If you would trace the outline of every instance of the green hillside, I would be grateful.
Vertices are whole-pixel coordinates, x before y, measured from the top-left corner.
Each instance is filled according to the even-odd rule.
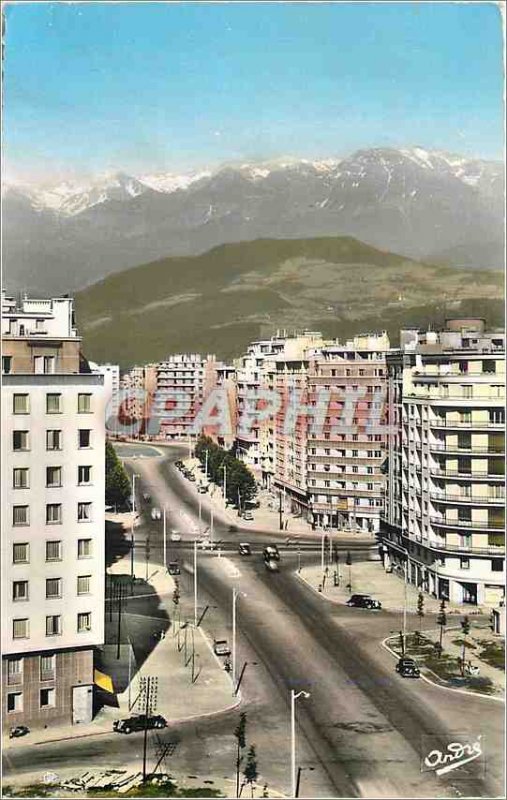
[[[281,329],[311,328],[321,330],[328,336],[345,336],[365,330],[387,329],[395,341],[400,326],[442,322],[445,316],[472,314],[486,316],[490,325],[501,325],[503,320],[502,297],[503,275],[495,271],[465,269],[425,264],[373,248],[349,237],[297,240],[261,240],[220,246],[198,256],[168,258],[114,274],[75,295],[78,327],[84,338],[84,353],[95,361],[109,360],[126,366],[160,359],[170,353],[183,351],[215,353],[224,359],[240,355],[249,341]]]

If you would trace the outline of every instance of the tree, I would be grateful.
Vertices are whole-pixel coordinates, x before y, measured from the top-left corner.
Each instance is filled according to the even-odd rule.
[[[447,623],[446,610],[445,600],[442,598],[439,611],[436,622],[440,627],[440,634],[438,648],[438,657],[440,657],[443,649],[442,645],[443,635],[444,629]]]
[[[258,776],[258,771],[255,746],[253,744],[248,750],[244,772],[245,783],[250,784],[251,790],[251,795],[253,799],[254,784],[257,782]]]
[[[422,592],[419,592],[417,602],[417,614],[419,618],[419,625],[418,640],[420,640],[421,631],[422,627],[422,621],[425,614],[424,609],[425,598]]]
[[[180,599],[180,594],[179,583],[176,579],[175,582],[175,586],[172,597],[173,603],[176,607],[179,603]]]
[[[346,564],[348,567],[349,577],[349,581],[347,587],[351,592],[352,590],[351,573],[351,569],[352,561],[350,551],[347,551],[346,560]]]
[[[466,641],[467,637],[470,632],[470,624],[469,617],[465,616],[461,622],[461,627],[463,636],[462,647],[461,670],[462,677],[464,676],[465,668],[465,659]]]
[[[237,740],[236,771],[236,797],[239,797],[240,779],[240,769],[243,758],[241,751],[243,750],[246,745],[246,726],[247,716],[245,712],[240,713],[239,721],[234,731],[234,735]]]
[[[109,441],[106,441],[105,452],[105,501],[106,505],[123,506],[131,495],[131,487],[129,478],[112,445]]]

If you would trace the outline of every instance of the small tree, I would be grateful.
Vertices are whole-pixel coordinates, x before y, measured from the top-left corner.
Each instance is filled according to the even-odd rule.
[[[418,643],[421,637],[422,623],[423,618],[425,614],[424,609],[425,598],[422,592],[419,592],[417,602],[417,614],[419,618],[419,629],[417,637]]]
[[[248,750],[244,772],[244,783],[250,785],[252,798],[253,798],[254,786],[256,784],[258,777],[258,771],[255,746],[253,744]]]
[[[466,640],[468,635],[470,631],[470,622],[468,616],[465,616],[461,622],[461,627],[463,636],[462,645],[461,671],[462,676],[464,676],[465,668],[465,658]]]
[[[174,605],[176,606],[179,604],[180,598],[180,594],[179,583],[176,579],[175,582],[175,587],[173,593],[172,600]]]
[[[247,716],[245,712],[240,713],[239,721],[234,731],[234,735],[237,740],[236,769],[236,797],[239,797],[240,783],[240,769],[243,758],[242,751],[246,745],[246,726]]]
[[[443,649],[442,645],[444,629],[447,623],[446,610],[445,601],[446,600],[442,599],[440,606],[439,612],[436,621],[440,628],[440,632],[438,648],[438,657],[440,657]]]
[[[347,587],[350,591],[352,591],[351,570],[352,561],[350,551],[347,551],[346,560],[346,565],[348,566],[349,580]]]

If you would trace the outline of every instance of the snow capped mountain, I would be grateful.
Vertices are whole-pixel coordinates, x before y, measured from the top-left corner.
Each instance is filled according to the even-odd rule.
[[[4,264],[15,285],[27,286],[39,281],[34,290],[62,291],[82,286],[115,271],[173,254],[194,254],[223,243],[264,238],[297,238],[348,235],[379,248],[421,259],[443,258],[456,264],[485,267],[503,266],[504,173],[502,164],[419,147],[362,149],[345,158],[303,159],[288,157],[257,162],[239,161],[193,172],[142,174],[109,173],[81,183],[69,181],[53,186],[9,186],[3,194]]]

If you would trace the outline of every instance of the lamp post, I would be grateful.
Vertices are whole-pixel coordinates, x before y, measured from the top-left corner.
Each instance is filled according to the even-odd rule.
[[[235,686],[236,688],[236,665],[237,661],[236,648],[236,614],[237,600],[239,595],[246,596],[243,592],[239,592],[237,588],[233,586],[232,611],[232,676],[233,694],[236,694]]]
[[[227,506],[227,465],[225,464],[221,466],[224,472],[224,508],[228,507]]]
[[[167,531],[166,510],[166,506],[164,506],[163,511],[163,559],[164,569],[167,570]]]
[[[194,626],[197,627],[197,595],[198,597],[197,590],[197,540],[194,540],[194,557],[193,561],[194,573]]]
[[[291,797],[296,798],[297,796],[297,786],[296,763],[296,723],[295,708],[297,699],[302,696],[306,699],[310,698],[310,693],[302,690],[297,693],[291,688],[291,790],[292,788]]]
[[[198,530],[199,536],[201,536],[202,530],[202,504],[201,495],[199,492],[198,497]]]

